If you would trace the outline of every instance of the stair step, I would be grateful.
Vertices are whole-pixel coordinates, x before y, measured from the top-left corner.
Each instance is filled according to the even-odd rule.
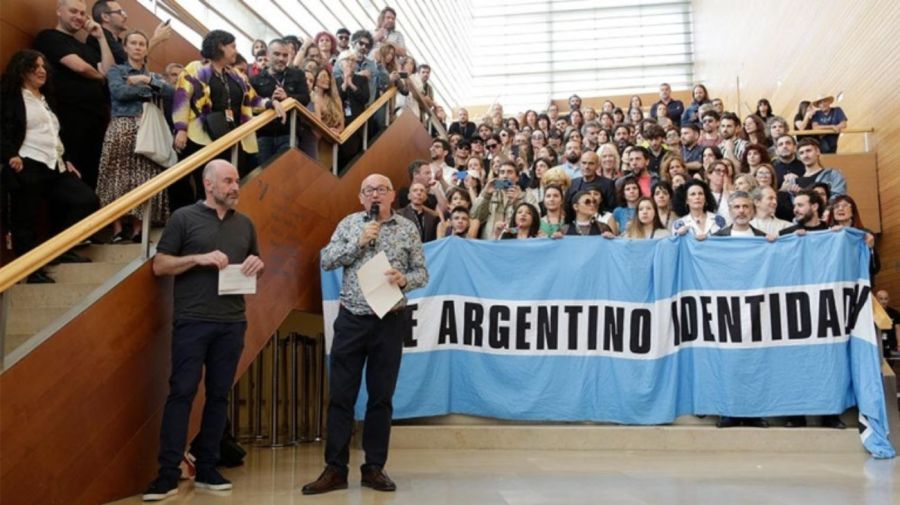
[[[93,262],[102,262],[125,263],[129,262],[139,257],[141,253],[141,244],[127,243],[115,244],[93,245],[87,247],[79,248],[76,252],[80,255],[85,256],[93,260]]]
[[[10,288],[7,292],[9,296],[9,310],[17,310],[21,308],[67,308],[73,306],[83,299],[101,285],[100,283],[72,283],[60,284],[18,284]]]
[[[38,332],[63,315],[69,309],[65,307],[39,308],[23,308],[9,311],[6,328],[6,335],[32,335]]]
[[[632,450],[725,451],[810,453],[859,452],[864,451],[857,430],[850,428],[843,430],[820,428],[737,428],[719,429],[711,426],[544,425],[508,426],[455,425],[451,426],[420,426],[401,425],[392,427],[390,444],[392,449],[469,449],[492,450]]]
[[[120,271],[129,263],[127,262],[95,262],[93,263],[70,263],[47,267],[48,274],[55,280],[57,284],[67,284],[72,283],[76,284],[103,283]]]
[[[32,334],[5,334],[4,337],[4,355],[7,356],[14,350],[20,346],[31,337],[34,335]]]

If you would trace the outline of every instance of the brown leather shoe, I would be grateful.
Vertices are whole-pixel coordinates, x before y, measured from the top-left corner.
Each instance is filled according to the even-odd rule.
[[[319,477],[314,481],[303,486],[302,490],[302,494],[307,495],[320,494],[341,489],[347,489],[348,485],[347,476],[338,472],[330,467],[326,467]]]
[[[375,466],[368,465],[361,468],[361,472],[362,476],[361,481],[361,486],[369,487],[377,491],[392,492],[396,490],[396,485],[387,475],[382,468]]]

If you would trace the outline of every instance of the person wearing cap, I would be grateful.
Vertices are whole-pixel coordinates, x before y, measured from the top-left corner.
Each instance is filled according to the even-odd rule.
[[[826,154],[835,153],[837,149],[839,135],[847,127],[847,118],[841,107],[831,107],[834,101],[834,97],[830,96],[826,96],[813,101],[813,105],[818,109],[814,114],[812,118],[813,129],[818,130],[834,130],[834,134],[823,135],[819,138],[819,142],[821,153]]]
[[[350,46],[350,38],[351,32],[346,28],[342,27],[337,30],[335,35],[337,40],[337,46],[339,51],[349,50]]]

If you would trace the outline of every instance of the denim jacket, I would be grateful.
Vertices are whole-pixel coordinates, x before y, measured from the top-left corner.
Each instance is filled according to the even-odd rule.
[[[146,68],[137,69],[126,63],[111,67],[107,74],[107,79],[111,97],[111,117],[136,117],[141,115],[143,111],[143,103],[151,100],[154,94],[168,98],[172,96],[175,89],[159,75],[148,72]],[[151,79],[150,85],[131,85],[127,84],[127,78],[134,75],[149,75]]]

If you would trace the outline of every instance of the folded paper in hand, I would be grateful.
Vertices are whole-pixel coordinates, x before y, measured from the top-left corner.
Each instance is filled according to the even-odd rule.
[[[241,271],[241,265],[229,265],[223,269],[219,270],[218,289],[218,295],[256,294],[257,279],[256,276],[246,276]]]
[[[385,272],[392,268],[385,254],[382,250],[371,259],[361,266],[357,273],[359,286],[366,300],[377,316],[381,318],[404,298],[400,288],[388,282]]]

